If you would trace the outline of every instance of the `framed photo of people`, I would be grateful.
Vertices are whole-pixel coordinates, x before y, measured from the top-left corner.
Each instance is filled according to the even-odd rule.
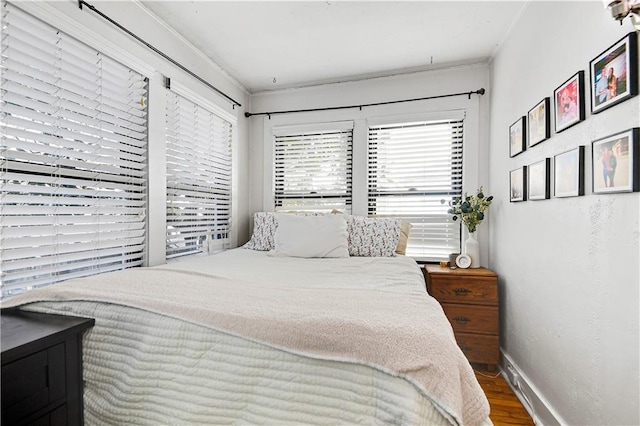
[[[584,195],[584,146],[579,146],[573,149],[557,155],[554,158],[554,195],[557,197],[567,197],[580,196]]]
[[[519,119],[509,127],[509,149],[510,157],[513,157],[524,151],[526,148],[526,136],[525,132],[526,126],[526,117],[523,116]]]
[[[554,120],[556,133],[563,131],[585,119],[584,82],[584,71],[580,71],[554,90]]]
[[[527,175],[528,173],[528,188],[527,195],[529,200],[544,200],[550,198],[550,167],[551,159],[547,158],[543,160],[532,164],[528,166]]]
[[[523,167],[510,171],[510,201],[515,202],[526,201],[527,197],[526,188],[527,166],[523,166]]]
[[[535,145],[549,138],[550,136],[550,98],[545,98],[535,106],[528,112],[528,141],[530,147]]]
[[[626,192],[640,191],[640,175],[638,168],[640,152],[638,147],[640,128],[634,128],[592,142],[592,182],[594,194]]]
[[[637,33],[633,31],[593,59],[590,64],[591,110],[595,114],[638,94],[638,68]]]

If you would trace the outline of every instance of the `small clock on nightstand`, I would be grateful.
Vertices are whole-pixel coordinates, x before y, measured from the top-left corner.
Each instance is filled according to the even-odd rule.
[[[470,267],[472,262],[472,261],[469,255],[465,254],[460,254],[456,259],[456,265],[460,268],[466,269]]]

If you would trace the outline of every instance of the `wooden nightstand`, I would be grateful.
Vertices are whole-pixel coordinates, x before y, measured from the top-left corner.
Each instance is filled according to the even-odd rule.
[[[47,425],[83,425],[82,335],[84,331],[94,325],[95,320],[91,319],[36,313],[17,310],[1,310],[0,314],[1,322],[1,362],[2,424],[6,426],[30,424]]]
[[[490,370],[494,369],[500,362],[499,343],[499,315],[497,275],[493,272],[485,268],[461,269],[452,269],[435,265],[425,265],[424,271],[428,293],[440,302],[447,317],[452,325],[458,344],[467,357],[470,363],[483,364]]]

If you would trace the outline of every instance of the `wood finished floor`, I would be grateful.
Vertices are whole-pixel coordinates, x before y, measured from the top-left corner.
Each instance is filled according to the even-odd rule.
[[[534,424],[531,418],[502,376],[502,374],[494,378],[484,376],[495,376],[496,373],[480,371],[482,372],[476,372],[476,376],[489,401],[491,409],[490,417],[495,426],[506,425],[524,425],[533,426]]]

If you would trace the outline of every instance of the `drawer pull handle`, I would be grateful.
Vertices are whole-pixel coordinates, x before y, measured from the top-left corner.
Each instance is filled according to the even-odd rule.
[[[454,291],[457,297],[458,296],[463,296],[467,294],[472,292],[472,290],[464,288],[455,288]]]
[[[457,323],[461,324],[465,324],[471,321],[469,318],[462,316],[457,316],[453,318]]]

